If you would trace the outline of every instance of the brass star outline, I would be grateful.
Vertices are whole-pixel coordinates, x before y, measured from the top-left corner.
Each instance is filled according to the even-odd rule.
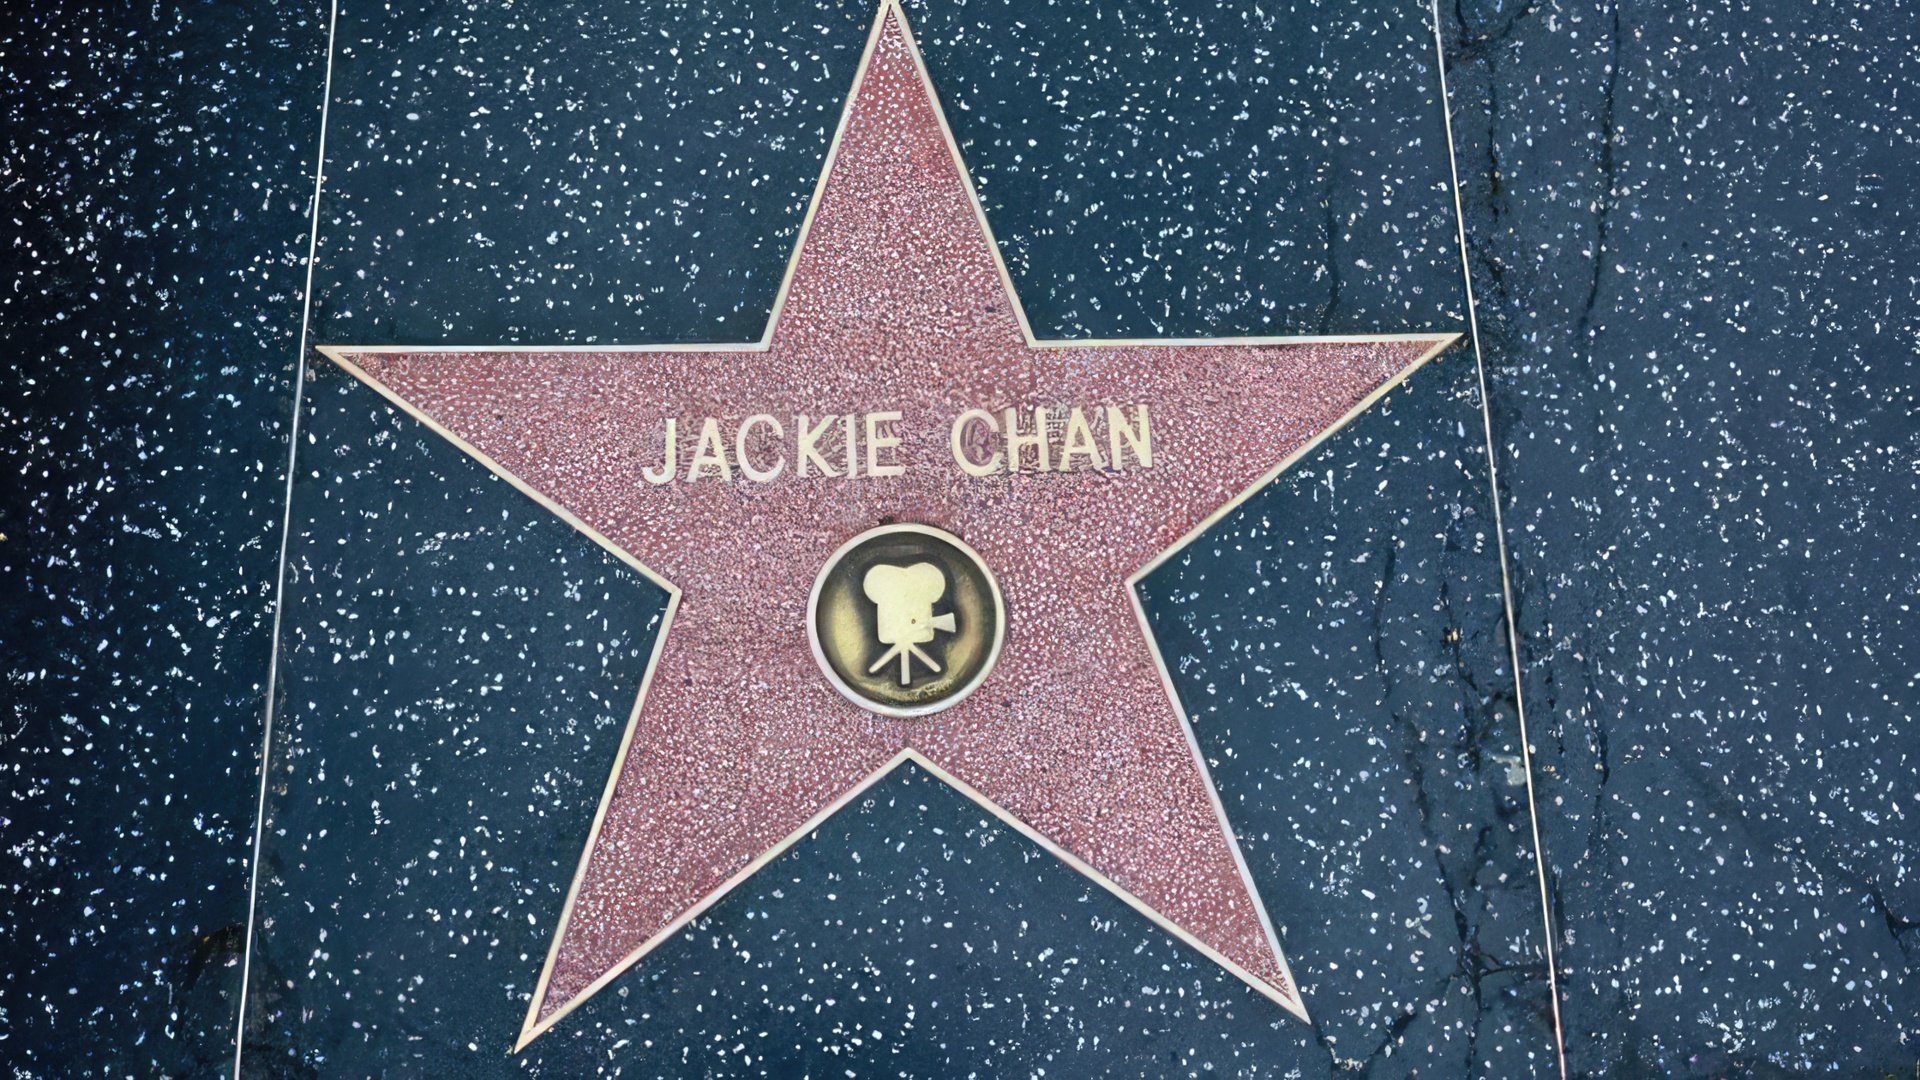
[[[899,1],[881,1],[761,337],[756,342],[581,346],[317,346],[329,359],[667,592],[669,602],[546,959],[513,1050],[518,1052],[745,881],[905,762],[913,762],[1022,835],[1305,1022],[1308,1017],[1269,914],[1252,877],[1137,593],[1138,583],[1455,342],[1460,333],[1044,340],[1035,336]],[[352,358],[383,353],[537,353],[766,352],[770,347],[858,96],[889,18],[897,24],[993,262],[1005,296],[1027,347],[1036,350],[1138,347],[1383,344],[1392,342],[1421,344],[1422,351],[1348,410],[1125,579],[1124,586],[1144,641],[1188,743],[1224,837],[1290,995],[1236,963],[973,786],[911,747],[901,750],[643,942],[558,1009],[542,1018],[540,1013],[582,882],[630,752],[637,725],[682,597],[680,588],[613,540],[369,374]]]

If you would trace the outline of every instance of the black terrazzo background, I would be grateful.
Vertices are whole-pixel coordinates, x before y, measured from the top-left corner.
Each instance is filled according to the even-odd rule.
[[[249,1075],[714,1074],[1549,1075],[1552,1059],[1470,357],[1458,352],[1420,375],[1148,584],[1153,617],[1317,1021],[1302,1028],[921,776],[890,780],[518,1059],[504,1055],[642,665],[659,599],[549,516],[331,370],[311,385],[298,479],[282,706],[247,1058]],[[1885,1075],[1916,1067],[1913,629],[1914,408],[1913,18],[1908,5],[1540,4],[1453,4],[1442,12],[1511,538],[1574,1072],[1614,1076]],[[0,320],[17,359],[0,371],[0,772],[1,1061],[19,1075],[218,1075],[229,1057],[260,717],[324,25],[318,12],[199,5],[78,15],[42,6],[1,36],[6,196],[16,229]],[[341,11],[315,319],[318,341],[635,341],[756,336],[871,11],[778,5],[373,8]],[[1420,5],[1096,6],[915,5],[914,22],[1039,331],[1063,335],[1452,329],[1463,319],[1425,7]]]
[[[1543,828],[1560,910],[1570,1061],[1580,1074],[1909,1076],[1920,1066],[1920,872],[1920,746],[1914,531],[1920,508],[1920,425],[1916,425],[1916,230],[1910,169],[1916,155],[1920,28],[1912,5],[1575,5],[1455,8],[1455,97],[1480,311],[1494,376],[1527,677],[1545,788]]]
[[[1304,982],[1326,1005],[1304,1029],[1174,942],[1109,912],[1087,921],[1085,887],[1021,888],[1018,905],[971,909],[965,881],[935,870],[952,851],[885,813],[863,813],[781,862],[786,875],[716,909],[678,947],[720,936],[733,954],[691,974],[653,956],[619,985],[679,987],[641,1012],[600,1001],[515,1060],[501,1055],[523,1011],[650,642],[625,636],[656,618],[660,600],[559,523],[333,371],[319,377],[296,501],[300,552],[288,623],[287,793],[270,814],[274,874],[263,896],[275,993],[251,1014],[257,1060],[359,1072],[452,1054],[463,1073],[627,1068],[645,1074],[813,1069],[824,1022],[771,1008],[841,978],[845,947],[873,933],[848,912],[905,909],[979,948],[942,986],[941,936],[884,928],[865,967],[872,1008],[830,1050],[859,1071],[896,1058],[910,1075],[940,1075],[969,1060],[990,1070],[1153,1073],[1174,1065],[1246,1076],[1299,1068],[1320,1076],[1406,1054],[1422,1068],[1512,1076],[1552,1067],[1534,884],[1511,762],[1519,747],[1500,672],[1498,588],[1466,361],[1434,369],[1152,585],[1151,605]],[[331,155],[315,339],[341,342],[740,339],[758,335],[872,14],[864,9],[774,11],[632,12],[553,52],[517,12],[443,13],[423,25],[348,9],[334,118],[348,134]],[[1326,56],[1306,12],[1251,37],[1241,14],[1139,16],[1121,60],[1037,65],[1114,16],[1086,9],[1018,27],[961,10],[915,14],[960,140],[979,158],[998,226],[1043,334],[1221,333],[1458,327],[1459,268],[1448,244],[1441,120],[1420,9],[1403,8],[1368,40],[1396,42],[1408,64],[1391,71]],[[1205,121],[1269,66],[1312,73],[1221,136]],[[1336,252],[1380,270],[1329,279],[1327,174],[1373,170],[1337,200],[1369,227],[1335,234]],[[1306,101],[1335,82],[1382,114],[1370,142]],[[1142,1001],[1186,999],[1181,1047],[1136,1030]],[[1230,197],[1194,205],[1215,222],[1191,236],[1167,234],[1169,205],[1234,184]],[[397,945],[388,912],[405,909],[436,944],[453,922],[447,957]],[[418,173],[456,177],[475,200],[395,198]],[[1144,92],[1140,82],[1184,53],[1174,94]],[[1326,159],[1317,179],[1266,165],[1280,154]],[[858,852],[863,906],[839,895],[848,852]],[[406,733],[434,716],[461,732],[442,746]],[[983,826],[943,795],[946,834]],[[1063,87],[1106,123],[1061,117]],[[370,1029],[398,1023],[424,1044],[409,1051]],[[512,984],[488,1001],[451,990],[502,978]],[[328,823],[377,816],[379,842]],[[564,145],[564,177],[524,165]],[[482,785],[441,780],[484,760]],[[1039,854],[994,826],[996,850]],[[465,849],[449,818],[476,821]],[[1067,983],[1035,950],[1087,981]]]

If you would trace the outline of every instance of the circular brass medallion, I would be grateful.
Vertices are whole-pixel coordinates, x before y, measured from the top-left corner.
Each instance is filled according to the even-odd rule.
[[[977,553],[957,537],[932,527],[899,523],[870,530],[849,540],[826,561],[814,584],[808,606],[808,630],[814,656],[834,688],[854,703],[873,712],[896,717],[924,716],[957,704],[981,683],[997,659],[1004,636],[1004,607],[998,584]]]

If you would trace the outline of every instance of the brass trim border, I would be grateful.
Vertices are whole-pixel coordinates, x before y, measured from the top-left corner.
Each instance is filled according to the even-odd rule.
[[[269,654],[261,709],[262,725],[254,819],[247,863],[246,913],[240,976],[233,1026],[232,1080],[241,1080],[248,1021],[248,999],[253,986],[251,959],[256,944],[262,860],[272,773],[278,697],[281,692],[281,658],[295,487],[300,437],[303,433],[308,369],[305,353],[310,337],[320,218],[326,175],[327,145],[340,0],[329,0],[312,191],[309,210],[306,259],[289,420],[279,546],[272,594],[273,606],[269,635]]]
[[[1448,59],[1441,29],[1438,0],[1429,0],[1450,183],[1471,350],[1475,366],[1487,466],[1488,487],[1498,559],[1509,662],[1514,682],[1514,698],[1543,931],[1542,948],[1545,963],[1558,1075],[1564,1080],[1570,1076],[1566,1053],[1553,911],[1537,807],[1536,776],[1528,719],[1517,623],[1515,619],[1510,554],[1500,492],[1498,456],[1490,404],[1489,384],[1477,315],[1477,305],[1469,253],[1447,71]]]

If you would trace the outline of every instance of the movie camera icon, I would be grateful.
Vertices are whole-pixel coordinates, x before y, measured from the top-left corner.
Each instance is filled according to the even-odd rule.
[[[879,564],[869,569],[862,581],[862,591],[876,605],[876,636],[880,644],[891,646],[866,671],[873,674],[898,658],[900,685],[910,685],[915,659],[936,674],[943,668],[919,646],[932,642],[939,632],[954,633],[958,627],[953,613],[933,615],[933,605],[944,596],[947,586],[943,572],[933,563],[921,562],[906,566]]]

